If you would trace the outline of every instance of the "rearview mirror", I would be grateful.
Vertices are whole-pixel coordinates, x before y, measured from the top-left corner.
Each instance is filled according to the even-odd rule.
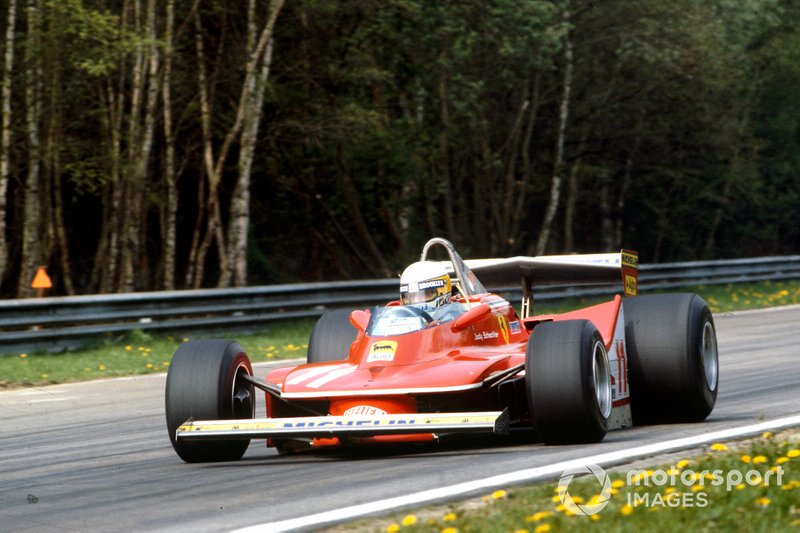
[[[369,322],[371,314],[369,311],[363,310],[355,310],[350,313],[350,317],[349,317],[351,324],[361,332],[364,333]]]
[[[489,305],[484,303],[482,303],[475,306],[457,318],[453,323],[451,327],[453,332],[459,332],[477,323],[491,313],[491,309]]]

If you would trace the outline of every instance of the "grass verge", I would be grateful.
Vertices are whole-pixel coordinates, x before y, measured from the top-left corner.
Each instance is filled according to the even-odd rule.
[[[800,531],[800,432],[793,430],[774,435],[768,431],[759,438],[727,443],[716,443],[676,458],[674,462],[646,469],[640,467],[608,472],[611,490],[603,494],[601,481],[591,475],[573,479],[562,491],[556,482],[496,491],[481,498],[394,515],[387,520],[356,522],[338,529],[364,531],[453,533],[470,531],[491,532],[603,531],[640,532],[680,531]],[[591,514],[575,514],[563,503],[568,497]]]
[[[22,353],[14,355],[0,356],[0,387],[38,386],[57,383],[153,373],[166,371],[173,354],[179,345],[191,337],[187,336],[152,335],[142,331],[134,331],[78,351],[57,354],[47,353]],[[314,320],[302,320],[283,323],[276,323],[255,334],[220,333],[196,336],[190,338],[230,338],[239,342],[254,362],[296,358],[306,356],[306,343],[314,324]]]

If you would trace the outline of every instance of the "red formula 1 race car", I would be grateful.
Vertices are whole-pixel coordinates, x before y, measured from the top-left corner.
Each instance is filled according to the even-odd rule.
[[[409,266],[400,278],[400,300],[369,310],[333,311],[321,316],[310,337],[306,364],[271,370],[264,379],[254,376],[249,358],[237,342],[217,340],[188,341],[179,347],[171,361],[166,386],[166,417],[170,439],[177,454],[188,463],[241,459],[252,438],[264,438],[280,451],[327,446],[391,442],[425,442],[447,435],[471,432],[505,433],[514,428],[533,428],[544,444],[600,442],[609,430],[627,427],[634,423],[702,421],[712,410],[717,396],[718,356],[713,318],[705,302],[695,294],[637,295],[637,255],[632,252],[605,254],[462,260],[450,242],[437,237],[425,244],[420,261]],[[620,281],[626,298],[618,295],[608,302],[562,314],[533,315],[533,287],[550,283],[593,284]],[[519,316],[507,301],[483,286],[520,281],[524,292]],[[256,388],[266,393],[266,418],[255,418]],[[448,260],[428,260],[434,249],[441,249]]]

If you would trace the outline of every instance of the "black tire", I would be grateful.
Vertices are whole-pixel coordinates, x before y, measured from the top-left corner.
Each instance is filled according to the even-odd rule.
[[[632,413],[635,424],[670,422],[700,422],[709,415],[715,404],[718,388],[718,352],[713,318],[705,301],[696,294],[666,294],[634,297],[624,300],[624,310]]]
[[[606,436],[611,408],[611,392],[610,369],[606,349],[597,328],[588,320],[570,320],[540,324],[534,329],[526,350],[526,372],[525,383],[529,408],[534,428],[545,444],[589,443],[601,441]]]
[[[255,397],[253,385],[237,377],[243,373],[253,374],[252,367],[247,355],[237,342],[223,340],[200,340],[183,343],[176,351],[171,361],[166,382],[165,407],[168,431],[173,448],[182,459],[188,463],[239,460],[249,446],[249,439],[178,441],[175,437],[176,429],[188,419],[208,420],[253,418],[255,411]]]
[[[327,311],[320,317],[312,331],[308,344],[307,363],[338,361],[348,359],[350,346],[356,337],[358,330],[349,322],[350,311],[345,309]]]

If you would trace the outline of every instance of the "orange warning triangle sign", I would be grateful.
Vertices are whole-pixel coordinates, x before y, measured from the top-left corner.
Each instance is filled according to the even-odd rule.
[[[49,277],[46,272],[44,267],[40,267],[37,271],[30,288],[41,289],[45,289],[52,288],[52,283]]]

